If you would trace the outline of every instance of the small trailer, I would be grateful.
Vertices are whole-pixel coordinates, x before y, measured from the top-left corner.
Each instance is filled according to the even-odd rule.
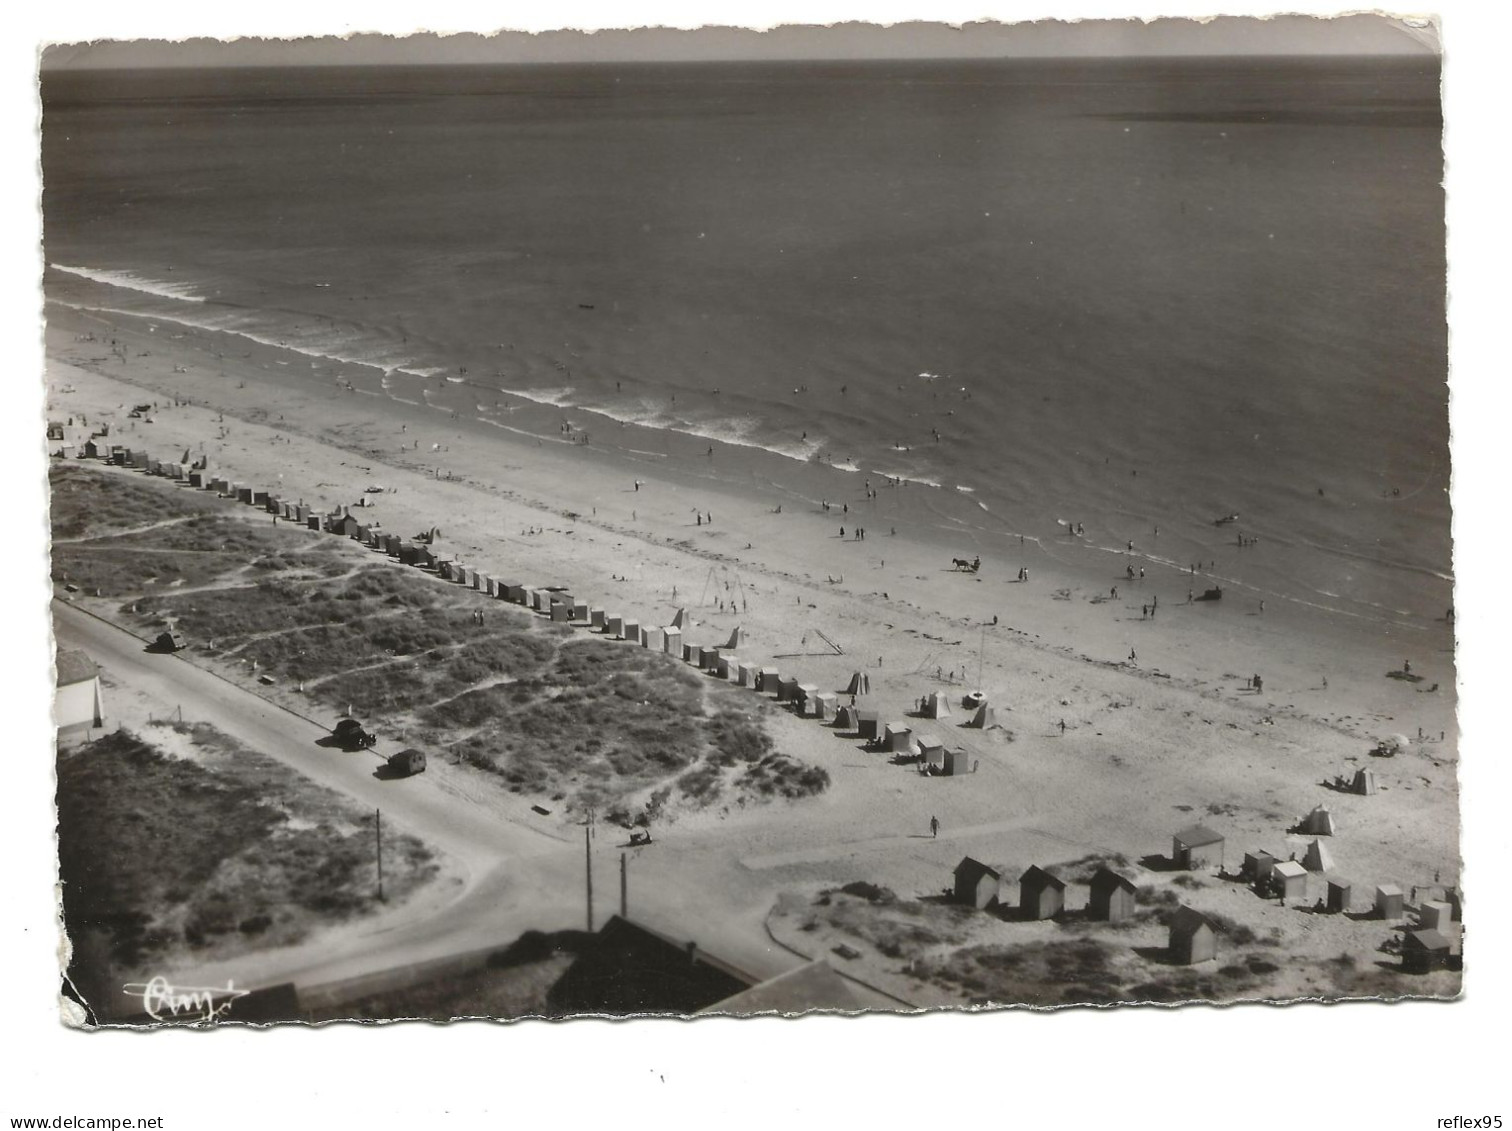
[[[426,757],[423,752],[413,749],[407,749],[388,757],[387,762],[387,768],[393,776],[410,776],[424,772],[426,765]]]
[[[358,720],[349,717],[339,720],[332,732],[333,736],[343,749],[352,750],[372,748],[376,742],[376,736],[364,729]]]

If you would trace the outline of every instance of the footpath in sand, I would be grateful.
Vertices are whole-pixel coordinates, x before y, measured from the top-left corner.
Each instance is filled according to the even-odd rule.
[[[818,724],[764,707],[779,749],[830,772],[832,788],[816,799],[729,811],[682,812],[635,861],[631,890],[645,892],[668,931],[754,956],[777,953],[761,924],[780,890],[864,878],[914,895],[938,892],[961,856],[1041,865],[1103,851],[1137,857],[1168,850],[1171,831],[1201,820],[1228,836],[1231,857],[1255,847],[1292,852],[1285,828],[1320,802],[1333,807],[1340,829],[1331,846],[1340,871],[1361,884],[1454,882],[1459,864],[1451,627],[1383,637],[1306,609],[1184,603],[1189,580],[1174,571],[1138,586],[1034,562],[1030,583],[1017,582],[1017,563],[988,560],[976,574],[950,570],[951,550],[873,525],[865,542],[838,538],[832,514],[778,505],[758,488],[719,495],[643,468],[634,474],[589,449],[502,433],[486,438],[421,406],[395,405],[310,381],[264,381],[280,350],[251,351],[247,380],[203,371],[203,345],[152,339],[122,327],[130,362],[93,362],[71,326],[52,328],[49,415],[111,423],[112,439],[166,456],[189,449],[235,477],[327,509],[356,503],[370,484],[384,485],[371,514],[404,535],[439,526],[449,549],[479,569],[567,585],[581,598],[662,625],[684,606],[698,623],[688,638],[718,645],[739,625],[742,659],[772,664],[828,689],[843,688],[854,669],[867,671],[883,718],[901,720],[927,691],[949,691],[956,717],[915,724],[968,751],[975,774],[929,779]],[[973,686],[986,691],[1005,730],[965,731],[958,697]],[[1382,791],[1370,798],[1334,793],[1320,783],[1362,764],[1376,770]],[[1377,736],[1426,737],[1391,761],[1365,756]],[[152,425],[125,418],[131,403],[157,401]],[[1409,650],[1422,683],[1389,678]],[[1159,594],[1158,615],[1143,618],[1140,606]],[[1264,673],[1263,693],[1247,686],[1250,673]],[[941,837],[927,837],[931,816],[941,821]]]

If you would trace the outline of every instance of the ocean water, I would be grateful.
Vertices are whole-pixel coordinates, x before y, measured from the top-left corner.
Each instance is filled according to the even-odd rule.
[[[1066,562],[1119,554],[1130,539],[1151,564],[1221,559],[1215,573],[1244,591],[1384,624],[1431,622],[1451,603],[1444,230],[1437,59],[1034,61],[475,68],[403,68],[45,73],[42,90],[46,295],[54,303],[200,327],[286,349],[318,380],[556,438],[586,438],[598,452],[768,491],[773,500],[852,502],[877,525],[902,524],[956,552],[1000,553],[1023,533],[1043,556]],[[1262,539],[1255,551],[1232,548],[1238,530]]]

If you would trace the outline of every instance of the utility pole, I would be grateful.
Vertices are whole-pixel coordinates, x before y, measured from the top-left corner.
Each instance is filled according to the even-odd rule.
[[[587,931],[592,934],[594,928],[592,864],[591,859],[591,824],[585,827],[585,852],[587,907]]]
[[[375,824],[377,871],[377,897],[380,902],[385,900],[383,889],[382,858],[381,815],[381,809],[376,809],[375,814]]]
[[[620,915],[622,919],[628,919],[627,888],[627,854],[622,852],[620,856],[620,888],[621,902]]]

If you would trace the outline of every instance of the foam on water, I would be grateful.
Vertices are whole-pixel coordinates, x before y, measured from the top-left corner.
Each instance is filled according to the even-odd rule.
[[[154,296],[195,303],[203,303],[207,300],[185,285],[168,283],[143,278],[128,272],[110,271],[84,267],[67,266],[49,262],[48,267],[56,271],[84,278],[97,283]]]

